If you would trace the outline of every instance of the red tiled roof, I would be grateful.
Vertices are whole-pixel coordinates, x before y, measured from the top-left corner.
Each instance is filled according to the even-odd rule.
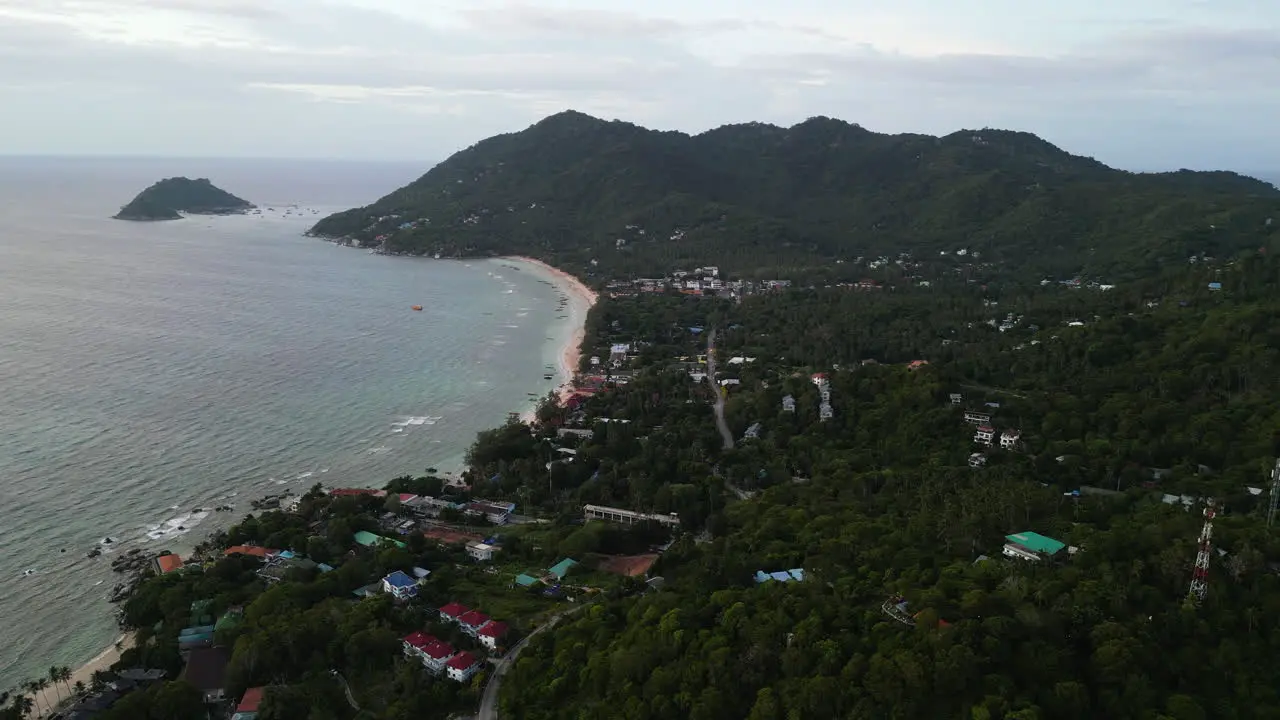
[[[458,617],[458,622],[472,627],[478,627],[482,626],[490,620],[489,616],[475,610],[472,610]]]
[[[243,695],[236,709],[236,712],[256,712],[263,698],[265,687],[254,687],[246,690]]]
[[[978,432],[994,432],[994,428],[990,426],[984,425],[977,428]]]
[[[402,638],[404,642],[418,649],[423,649],[432,644],[438,642],[437,639],[420,631],[416,631]]]
[[[399,499],[401,503],[407,502],[414,499],[418,497],[417,495],[409,493],[399,493]]]
[[[450,659],[447,664],[447,667],[458,670],[465,670],[477,664],[478,662],[474,655],[468,652],[462,652]]]
[[[488,637],[499,638],[503,637],[508,631],[508,625],[500,621],[492,621],[483,626],[478,632],[479,635]]]
[[[454,648],[448,643],[441,641],[437,641],[423,648],[423,652],[434,660],[440,660],[449,657],[455,653]]]
[[[456,602],[452,602],[438,609],[440,613],[456,619],[470,612],[469,609]]]
[[[265,548],[253,546],[237,545],[226,549],[223,554],[228,556],[238,554],[247,555],[261,558],[265,558],[269,551]]]
[[[182,560],[179,555],[172,554],[157,557],[156,560],[160,573],[164,574],[181,568],[183,564]]]

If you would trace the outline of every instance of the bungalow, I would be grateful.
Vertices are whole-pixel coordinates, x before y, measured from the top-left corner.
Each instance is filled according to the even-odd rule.
[[[382,586],[383,592],[393,595],[396,599],[404,601],[417,596],[418,592],[418,584],[416,580],[402,571],[397,570],[382,578]]]
[[[480,642],[486,647],[492,650],[497,648],[498,644],[507,635],[509,628],[506,623],[499,621],[491,621],[479,629],[477,636]]]
[[[179,679],[184,680],[198,689],[202,694],[204,703],[210,704],[222,702],[225,696],[226,680],[226,669],[230,659],[230,652],[225,648],[205,648],[192,651]]]
[[[480,628],[481,628],[490,621],[490,617],[476,610],[472,610],[458,617],[457,621],[462,630],[469,635],[476,636]]]
[[[469,556],[478,561],[484,562],[492,560],[495,552],[498,548],[496,546],[481,542],[472,541],[467,544],[466,549]]]
[[[183,560],[177,554],[166,554],[158,556],[154,559],[154,564],[157,574],[166,574],[183,568]]]
[[[452,657],[446,664],[449,679],[459,682],[465,682],[477,673],[481,667],[481,661],[469,652],[462,652]]]
[[[452,602],[438,609],[441,622],[456,622],[464,615],[471,611],[470,610],[456,602]]]
[[[990,446],[993,441],[995,432],[994,428],[989,425],[981,425],[976,430],[974,437],[974,442],[984,444]]]
[[[256,720],[258,714],[258,710],[265,692],[265,687],[254,687],[246,690],[242,696],[230,720]]]
[[[1038,561],[1046,557],[1051,558],[1066,547],[1064,543],[1034,532],[1027,531],[1006,536],[1007,543],[1003,546],[1003,554],[1008,557],[1031,561]]]
[[[1000,437],[1000,448],[1010,450],[1017,448],[1020,442],[1020,430],[1005,430]]]

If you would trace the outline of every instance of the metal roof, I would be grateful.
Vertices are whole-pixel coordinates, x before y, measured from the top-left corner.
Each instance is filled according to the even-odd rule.
[[[1031,531],[1025,531],[1006,536],[1007,541],[1020,545],[1030,550],[1051,555],[1060,551],[1066,547],[1064,543]]]

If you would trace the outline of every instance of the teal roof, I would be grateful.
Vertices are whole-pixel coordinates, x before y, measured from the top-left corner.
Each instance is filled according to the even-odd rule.
[[[382,537],[366,531],[357,531],[354,536],[355,542],[366,547],[373,547],[384,541],[392,543],[401,548],[405,548],[405,544],[402,542]]]
[[[515,581],[517,584],[523,587],[531,587],[540,581],[536,578],[523,573],[516,576]]]
[[[578,564],[575,560],[569,558],[565,558],[549,569],[550,573],[561,579],[565,577],[570,569]]]
[[[1008,542],[1018,544],[1032,551],[1052,555],[1060,551],[1065,547],[1064,543],[1031,531],[1026,531],[1005,536]]]

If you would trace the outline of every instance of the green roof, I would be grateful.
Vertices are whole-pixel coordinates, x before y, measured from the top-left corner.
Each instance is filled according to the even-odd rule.
[[[1064,543],[1031,531],[1026,531],[1006,536],[1008,542],[1020,545],[1035,552],[1052,555],[1060,551],[1065,547]]]
[[[392,543],[401,548],[405,548],[405,544],[402,542],[379,536],[366,531],[357,531],[354,536],[355,542],[366,547],[373,547],[384,541]]]
[[[538,579],[529,575],[521,573],[516,576],[515,581],[517,584],[523,587],[530,587],[538,583]]]
[[[554,575],[559,579],[563,579],[571,568],[579,563],[574,560],[567,557],[549,569],[550,573]]]

